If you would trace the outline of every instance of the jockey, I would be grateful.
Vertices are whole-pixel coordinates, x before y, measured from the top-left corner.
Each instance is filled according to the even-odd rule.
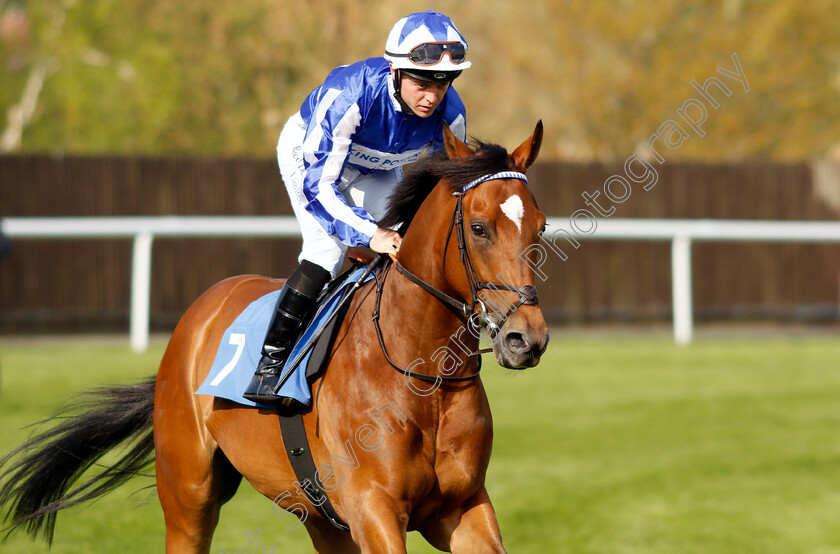
[[[378,227],[376,223],[386,212],[388,196],[402,177],[402,166],[433,150],[443,148],[442,128],[445,122],[460,139],[466,141],[465,107],[451,84],[471,64],[465,60],[468,43],[447,16],[432,10],[409,15],[396,22],[387,39],[384,57],[368,59],[334,69],[304,101],[300,109],[285,125],[277,146],[279,168],[302,232],[303,245],[298,268],[292,273],[280,293],[265,340],[259,365],[244,397],[257,403],[278,404],[285,400],[271,393],[280,380],[281,370],[304,325],[315,308],[315,300],[326,283],[337,275],[349,246],[364,245],[379,253],[397,253],[402,239],[395,231]]]

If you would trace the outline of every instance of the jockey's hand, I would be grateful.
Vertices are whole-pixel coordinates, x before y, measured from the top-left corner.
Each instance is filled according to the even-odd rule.
[[[402,238],[397,232],[388,229],[378,228],[370,240],[369,247],[374,251],[378,253],[388,253],[396,255],[398,253],[401,243]]]

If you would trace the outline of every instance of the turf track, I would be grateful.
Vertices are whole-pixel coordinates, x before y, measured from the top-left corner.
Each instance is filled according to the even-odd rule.
[[[493,409],[496,436],[488,483],[508,550],[515,553],[569,552],[574,553],[840,553],[840,340],[821,338],[701,340],[688,348],[676,348],[668,339],[603,338],[566,335],[553,341],[540,367],[523,372],[504,371],[487,358],[483,377]],[[0,342],[2,453],[10,450],[33,430],[21,428],[50,415],[73,393],[93,386],[134,381],[155,371],[164,345],[158,344],[141,356],[112,341],[16,341],[7,337]],[[53,553],[163,552],[163,516],[151,489],[135,492],[154,481],[140,479],[94,504],[59,516]],[[271,513],[270,503],[244,484],[236,498],[224,508],[212,552],[234,552],[247,544],[244,531],[261,529],[264,545],[278,544],[278,552],[310,552],[304,530],[290,531]],[[46,546],[18,533],[0,546],[4,554],[48,552]],[[409,537],[409,552],[434,552],[413,533]]]

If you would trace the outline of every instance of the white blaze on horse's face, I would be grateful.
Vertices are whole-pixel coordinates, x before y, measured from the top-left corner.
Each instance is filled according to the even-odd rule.
[[[505,202],[501,204],[501,209],[504,214],[515,223],[517,228],[521,233],[522,220],[524,216],[524,206],[522,200],[517,194],[512,194]]]

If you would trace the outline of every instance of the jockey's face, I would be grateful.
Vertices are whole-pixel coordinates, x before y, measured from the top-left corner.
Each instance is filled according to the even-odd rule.
[[[438,83],[418,80],[412,76],[401,74],[400,95],[405,103],[414,114],[422,118],[427,118],[433,113],[442,101],[450,83]]]

